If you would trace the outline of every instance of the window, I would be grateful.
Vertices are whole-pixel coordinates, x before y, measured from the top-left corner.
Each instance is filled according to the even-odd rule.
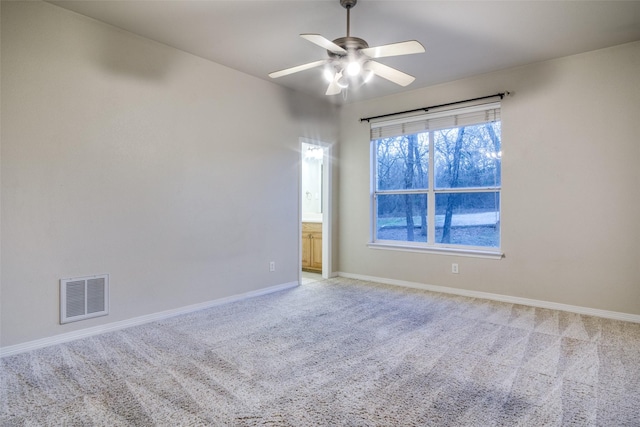
[[[492,103],[371,124],[372,187],[372,245],[417,250],[452,251],[473,254],[498,254],[500,246],[501,159],[502,155],[501,138],[500,103]]]

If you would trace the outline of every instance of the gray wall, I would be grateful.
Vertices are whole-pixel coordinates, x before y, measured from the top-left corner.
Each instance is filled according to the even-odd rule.
[[[335,108],[233,70],[134,35],[43,2],[2,2],[1,253],[1,346],[6,346],[296,281],[299,273],[298,177],[299,137],[335,142],[338,116]],[[59,326],[58,279],[109,272],[111,279],[111,312],[110,316]],[[269,261],[276,261],[277,271],[269,274]]]
[[[489,74],[376,100],[346,106],[341,112],[340,157],[340,217],[339,269],[344,273],[513,296],[640,315],[640,134],[640,41],[611,48]],[[497,260],[369,249],[369,151],[368,124],[358,122],[360,118],[487,95],[510,90],[514,95],[504,100],[502,112],[503,146],[502,245],[506,258]],[[459,264],[460,275],[450,274],[453,261]]]
[[[340,131],[340,143],[332,153],[339,158],[339,203],[333,204],[335,245],[332,263],[342,272],[640,314],[640,197],[640,143],[640,42],[476,77],[382,99],[344,106],[339,117],[333,107],[257,79],[42,2],[2,2],[0,345],[7,346],[247,292],[298,280],[298,137],[333,142]],[[358,118],[490,94],[506,90],[514,92],[503,104],[503,261],[369,249],[369,130]],[[102,273],[111,274],[111,315],[62,326],[58,324],[58,279]],[[449,273],[452,261],[460,264],[459,275]],[[277,272],[268,273],[268,261],[277,262]]]

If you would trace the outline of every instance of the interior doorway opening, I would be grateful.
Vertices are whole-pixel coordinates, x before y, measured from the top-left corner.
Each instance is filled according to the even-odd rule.
[[[300,138],[300,170],[299,191],[300,245],[300,284],[309,283],[324,278],[328,278],[331,270],[331,260],[330,256],[331,238],[330,210],[331,200],[331,178],[330,147],[327,143]]]

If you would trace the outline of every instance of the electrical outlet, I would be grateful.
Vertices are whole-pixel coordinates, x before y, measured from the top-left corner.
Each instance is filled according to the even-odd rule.
[[[455,274],[458,274],[459,272],[458,264],[456,263],[452,263],[451,268],[451,272]]]
[[[275,270],[275,262],[273,261],[272,260],[269,264],[269,270],[270,272],[274,272]]]

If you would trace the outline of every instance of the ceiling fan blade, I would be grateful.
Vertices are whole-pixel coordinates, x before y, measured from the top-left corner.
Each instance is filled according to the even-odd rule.
[[[300,34],[300,38],[301,37],[325,49],[337,54],[346,55],[348,52],[343,48],[322,36],[318,34]]]
[[[375,61],[369,61],[364,64],[364,69],[372,71],[373,73],[377,75],[401,86],[407,86],[415,80],[415,77],[393,68]]]
[[[269,74],[269,77],[276,78],[284,76],[302,71],[320,66],[325,64],[330,60],[324,59],[304,64],[285,69],[273,72]]]
[[[370,58],[377,58],[395,56],[421,53],[425,53],[425,48],[421,43],[415,40],[408,41],[361,49],[360,52],[369,57]]]

